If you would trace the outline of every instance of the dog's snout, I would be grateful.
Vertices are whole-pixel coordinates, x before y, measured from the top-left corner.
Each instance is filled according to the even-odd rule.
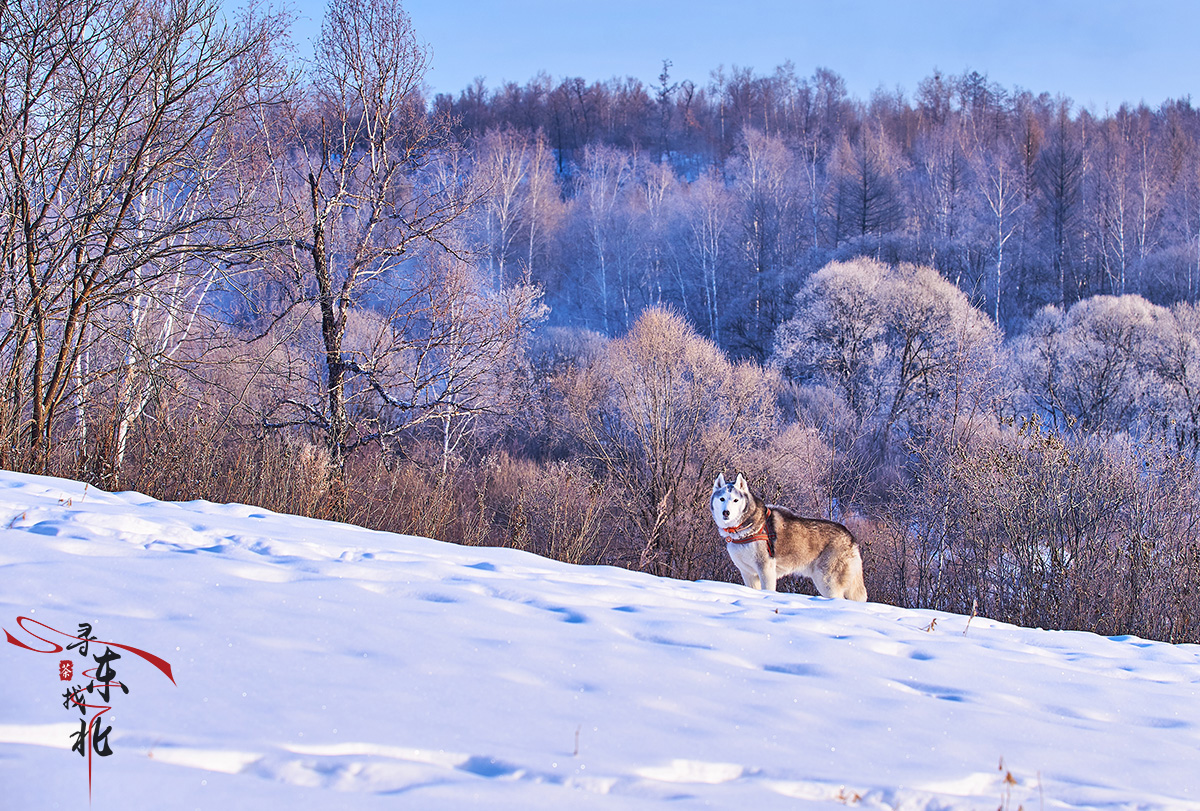
[[[730,514],[728,510],[723,510],[722,513],[723,518],[728,518]]]

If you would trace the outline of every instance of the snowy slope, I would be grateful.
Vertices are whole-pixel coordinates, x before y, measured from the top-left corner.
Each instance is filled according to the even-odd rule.
[[[1200,648],[1042,631],[949,615],[746,590],[732,584],[677,582],[609,568],[568,566],[510,550],[468,548],[276,514],[247,506],[158,502],[134,493],[108,494],[68,481],[0,472],[0,628],[36,647],[19,616],[67,631],[89,621],[98,640],[134,646],[169,660],[176,683],[128,651],[116,667],[130,694],[111,698],[111,757],[94,759],[91,808],[311,809],[364,808],[803,808],[925,809],[1200,808]],[[63,706],[57,654],[24,650],[0,639],[0,809],[88,808],[87,760],[69,750],[79,714]]]

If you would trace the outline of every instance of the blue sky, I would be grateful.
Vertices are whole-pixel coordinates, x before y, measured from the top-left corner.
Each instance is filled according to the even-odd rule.
[[[749,67],[763,75],[790,58],[800,75],[809,76],[820,65],[843,75],[851,94],[865,101],[880,86],[903,89],[911,99],[919,81],[937,69],[953,75],[974,68],[1003,86],[1064,95],[1098,112],[1142,99],[1154,107],[1166,99],[1200,94],[1200,2],[1193,0],[828,0],[617,0],[586,2],[571,0],[409,0],[405,4],[419,37],[433,48],[433,68],[427,79],[434,92],[458,92],[479,75],[493,88],[508,79],[523,83],[543,69],[555,79],[575,75],[591,80],[630,75],[655,84],[664,57],[673,60],[672,79],[707,84],[711,71],[721,65]],[[298,0],[302,18],[295,35],[302,50],[319,29],[325,0]]]

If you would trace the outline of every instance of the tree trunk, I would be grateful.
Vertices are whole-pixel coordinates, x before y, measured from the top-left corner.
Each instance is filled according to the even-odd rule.
[[[347,369],[343,359],[341,350],[345,319],[340,318],[333,288],[328,256],[325,243],[324,220],[319,203],[319,191],[316,177],[310,172],[309,177],[312,210],[314,215],[312,255],[314,272],[318,285],[318,296],[322,322],[322,336],[325,352],[327,379],[328,421],[327,444],[336,473],[339,477],[344,469],[344,453],[348,432],[349,419],[345,396],[345,378]]]

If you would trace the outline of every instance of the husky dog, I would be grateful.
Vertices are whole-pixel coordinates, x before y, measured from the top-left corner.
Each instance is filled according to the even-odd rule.
[[[766,504],[752,493],[744,477],[740,473],[733,484],[727,483],[722,472],[714,483],[711,499],[712,514],[731,559],[740,571],[747,587],[775,591],[777,578],[795,573],[810,577],[820,594],[825,597],[864,601],[868,598],[864,584],[860,549],[852,534],[843,526],[832,521],[801,517],[786,508]]]

